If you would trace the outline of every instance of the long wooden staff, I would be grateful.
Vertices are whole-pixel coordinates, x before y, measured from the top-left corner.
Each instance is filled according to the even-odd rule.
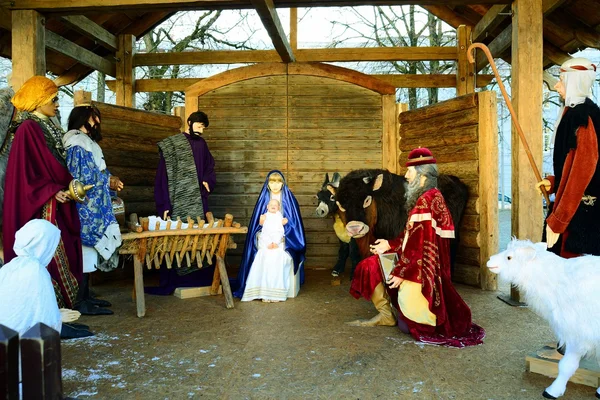
[[[503,84],[501,77],[498,72],[492,55],[489,49],[485,44],[479,43],[472,43],[467,50],[467,56],[468,60],[472,65],[475,61],[474,56],[474,49],[479,48],[483,51],[487,58],[497,80],[500,89],[510,112],[513,123],[516,128],[525,151],[529,160],[531,167],[538,182],[542,180],[541,176],[532,155],[524,133],[518,121],[510,99]],[[544,185],[541,185],[540,188],[548,206],[550,203],[549,197]]]

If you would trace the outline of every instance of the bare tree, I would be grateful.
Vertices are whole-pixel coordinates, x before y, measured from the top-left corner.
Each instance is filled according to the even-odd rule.
[[[358,41],[363,47],[405,47],[428,46],[447,46],[456,44],[456,34],[454,30],[450,29],[445,30],[441,20],[417,6],[403,6],[373,7],[372,16],[353,8],[349,10],[355,21],[345,22],[331,21],[332,25],[343,27],[343,33],[333,40],[332,48]],[[433,74],[448,73],[454,68],[454,62],[434,61],[420,61],[416,62],[396,61],[369,63],[363,68],[366,73]],[[410,88],[405,90],[410,110],[423,105],[436,103],[439,98],[439,92],[437,88],[425,89]],[[405,94],[400,91],[399,101]],[[423,92],[424,96],[419,95]]]
[[[150,53],[157,52],[182,52],[188,50],[226,49],[253,49],[248,44],[253,34],[247,35],[245,39],[239,42],[235,42],[227,40],[228,33],[235,27],[243,23],[249,15],[244,11],[239,11],[237,20],[230,18],[229,25],[225,27],[217,25],[217,21],[222,17],[222,11],[208,11],[200,13],[194,13],[195,19],[191,30],[182,37],[176,37],[184,28],[182,21],[183,17],[188,17],[193,13],[179,13],[144,36],[140,44],[140,50]],[[192,66],[166,65],[164,66],[153,66],[141,67],[137,75],[142,78],[178,78],[195,76],[196,68]],[[184,104],[184,92],[153,92],[147,94],[147,98],[143,103],[143,108],[147,110],[154,110],[166,113],[170,113],[174,104]]]

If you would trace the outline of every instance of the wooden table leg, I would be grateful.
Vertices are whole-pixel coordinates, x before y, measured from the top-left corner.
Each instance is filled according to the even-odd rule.
[[[225,296],[226,308],[230,309],[234,308],[234,303],[232,294],[225,265],[223,258],[218,255],[216,256],[217,264],[217,268],[219,272],[221,280],[221,284],[223,289],[223,293]]]
[[[136,255],[132,258],[134,258],[134,283],[136,298],[137,312],[137,316],[141,318],[145,316],[146,309],[145,308],[144,283],[143,282],[143,265]]]

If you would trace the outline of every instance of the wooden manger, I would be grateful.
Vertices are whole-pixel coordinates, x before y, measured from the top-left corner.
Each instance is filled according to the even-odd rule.
[[[199,217],[195,220],[187,218],[187,227],[182,229],[182,220],[172,221],[168,219],[166,230],[158,230],[159,224],[155,226],[156,230],[148,230],[148,218],[142,218],[137,221],[135,213],[130,217],[129,226],[133,231],[122,235],[123,245],[118,254],[127,255],[133,255],[134,265],[134,288],[136,300],[138,317],[143,317],[145,313],[145,304],[143,274],[144,265],[149,269],[158,269],[165,264],[167,268],[178,268],[195,265],[200,269],[203,265],[204,259],[211,266],[215,256],[216,265],[210,292],[211,296],[218,294],[220,285],[225,296],[226,308],[234,308],[233,298],[224,261],[226,253],[229,248],[235,248],[236,244],[230,239],[230,234],[247,234],[247,227],[243,227],[238,223],[233,221],[232,214],[226,214],[223,220],[213,218],[212,213],[207,213],[207,222]],[[171,224],[176,224],[175,229],[171,229]]]

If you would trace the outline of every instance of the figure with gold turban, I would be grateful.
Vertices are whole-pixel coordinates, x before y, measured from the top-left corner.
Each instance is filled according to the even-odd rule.
[[[52,260],[47,267],[52,281],[59,307],[74,308],[79,286],[78,282],[82,279],[82,254],[79,215],[75,204],[70,198],[68,188],[73,179],[66,165],[66,153],[62,141],[63,131],[49,120],[55,116],[58,106],[58,88],[52,80],[39,76],[34,76],[25,82],[13,97],[12,103],[19,112],[9,132],[13,137],[7,165],[3,206],[3,235],[4,261],[8,262],[17,256],[14,251],[15,233],[29,221],[35,219],[44,219],[59,227],[61,234],[61,239]]]

